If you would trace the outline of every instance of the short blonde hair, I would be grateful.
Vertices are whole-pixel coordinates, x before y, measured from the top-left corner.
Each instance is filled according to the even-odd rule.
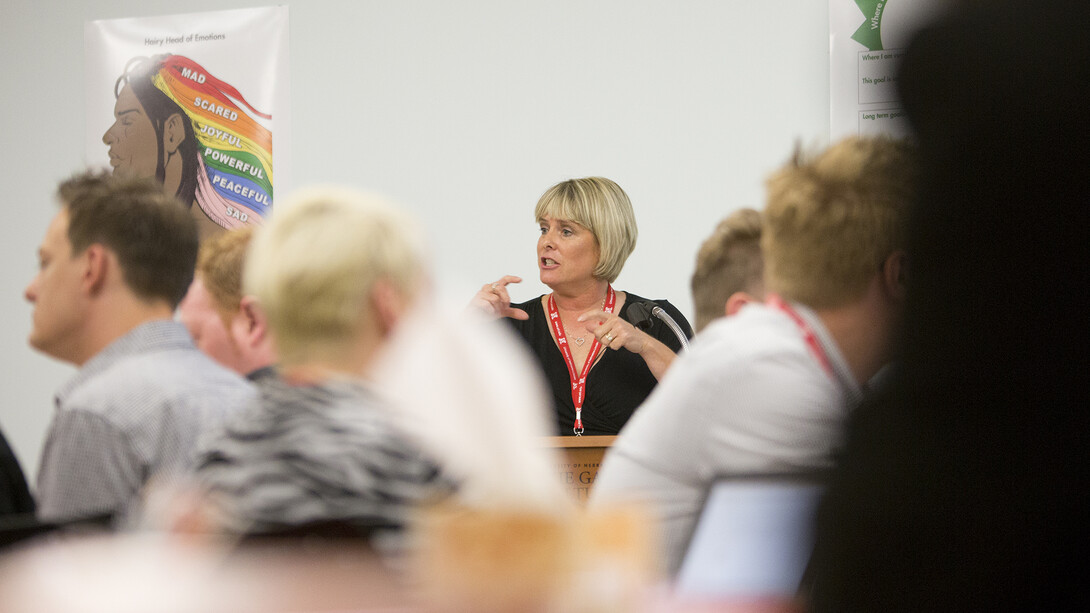
[[[859,297],[890,255],[906,246],[906,219],[915,194],[917,171],[914,147],[906,141],[884,137],[850,137],[835,144],[816,156],[808,156],[797,150],[792,160],[767,181],[768,197],[762,243],[766,260],[766,282],[770,291],[815,308],[837,307]]]
[[[410,300],[415,296],[424,278],[424,248],[415,224],[392,206],[376,198],[344,187],[309,188],[278,204],[267,224],[255,235],[245,271],[244,289],[257,297],[267,315],[282,363],[289,366],[340,357],[355,342],[361,327],[373,317],[370,300],[375,283],[383,279]]]
[[[762,220],[759,212],[751,208],[744,208],[736,211],[720,221],[713,233],[700,247],[691,281],[691,288],[696,314],[695,330],[698,332],[714,319],[723,316],[727,300],[736,292],[748,292],[758,298],[763,298],[763,270],[764,264],[760,245]]]
[[[253,235],[253,226],[244,226],[237,229],[215,234],[207,239],[201,244],[197,261],[196,272],[208,292],[226,324],[234,314],[238,312],[242,298],[242,279],[247,250]]]
[[[588,177],[564,181],[549,188],[540,198],[535,208],[535,220],[540,221],[547,215],[553,218],[570,220],[588,229],[595,238],[599,249],[599,260],[593,274],[595,278],[602,279],[612,283],[619,275],[625,262],[634,249],[638,235],[638,230],[633,209],[627,194],[613,181],[600,177]]]

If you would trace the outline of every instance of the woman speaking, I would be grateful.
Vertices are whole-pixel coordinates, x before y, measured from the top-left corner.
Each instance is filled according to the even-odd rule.
[[[616,435],[672,362],[682,343],[664,322],[650,317],[646,332],[630,323],[630,308],[650,302],[640,296],[611,287],[637,240],[637,225],[629,198],[614,181],[598,177],[567,180],[550,188],[540,198],[534,212],[541,231],[536,250],[540,279],[552,292],[520,304],[511,304],[506,285],[522,281],[518,276],[506,276],[482,287],[472,301],[475,306],[497,317],[507,318],[535,353],[552,390],[559,435]],[[691,337],[691,328],[678,309],[665,300],[650,301],[664,310]]]

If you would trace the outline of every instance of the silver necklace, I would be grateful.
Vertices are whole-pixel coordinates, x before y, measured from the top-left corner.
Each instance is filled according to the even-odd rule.
[[[584,336],[576,337],[572,338],[576,345],[581,347],[585,342],[585,331]],[[602,299],[599,309],[604,309],[605,299]]]

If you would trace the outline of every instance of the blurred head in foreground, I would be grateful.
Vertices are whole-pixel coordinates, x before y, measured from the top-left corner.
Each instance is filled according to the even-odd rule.
[[[901,365],[886,394],[853,418],[840,470],[822,505],[814,561],[815,611],[1090,611],[1088,582],[1090,498],[1081,486],[1090,458],[1085,336],[1089,271],[1087,229],[1090,123],[1065,114],[1040,113],[1040,109],[1081,109],[1090,95],[1090,5],[1072,0],[1038,3],[1019,0],[970,3],[918,33],[903,58],[897,84],[921,154],[920,194],[908,232],[912,258]]]
[[[868,138],[853,137],[840,141],[817,155],[796,152],[794,159],[769,179],[764,233],[762,239],[766,260],[766,280],[769,290],[788,300],[799,302],[816,309],[835,308],[858,299],[889,259],[905,247],[908,211],[914,195],[916,177],[913,149],[907,142],[886,137]]]
[[[418,296],[425,280],[422,238],[407,217],[383,201],[343,187],[320,187],[296,193],[254,239],[244,278],[244,292],[255,296],[266,313],[283,368],[310,366],[352,373],[362,372],[370,363],[377,350]]]
[[[768,292],[785,300],[802,304],[816,311],[836,340],[858,382],[867,381],[895,357],[897,334],[903,318],[908,257],[906,249],[907,219],[916,194],[918,171],[915,147],[905,140],[882,137],[847,137],[814,156],[796,152],[794,159],[769,179],[761,246],[765,257],[765,280]]]

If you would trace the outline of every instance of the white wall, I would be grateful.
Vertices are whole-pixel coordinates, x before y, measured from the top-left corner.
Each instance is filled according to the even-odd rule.
[[[451,304],[464,304],[480,285],[508,273],[527,279],[512,295],[519,301],[546,291],[536,280],[534,202],[549,185],[572,176],[603,175],[614,179],[631,195],[640,227],[640,241],[616,285],[651,298],[668,298],[691,316],[688,281],[697,247],[720,218],[739,206],[762,206],[763,178],[787,157],[796,141],[819,145],[829,138],[828,4],[825,0],[585,1],[308,0],[290,3],[293,159],[292,183],[344,182],[382,192],[419,214],[433,238],[437,282]],[[31,477],[35,473],[42,438],[52,410],[52,392],[74,371],[28,349],[31,310],[21,293],[35,271],[37,242],[54,211],[53,186],[83,164],[83,23],[88,20],[263,6],[268,2],[192,0],[181,9],[163,0],[89,0],[80,3],[4,0],[0,5],[0,161],[6,196],[0,244],[7,267],[0,276],[0,314],[8,324],[0,329],[0,423]]]

